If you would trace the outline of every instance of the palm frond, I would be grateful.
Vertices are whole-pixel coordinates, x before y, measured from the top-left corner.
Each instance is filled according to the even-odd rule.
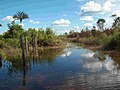
[[[15,14],[14,14],[13,18],[21,21],[19,22],[21,23],[23,19],[25,19],[29,18],[28,15],[29,14],[27,14],[23,11],[19,11]]]

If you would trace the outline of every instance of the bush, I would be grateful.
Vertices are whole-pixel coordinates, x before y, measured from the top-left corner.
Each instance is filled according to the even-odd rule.
[[[107,35],[104,33],[102,34],[101,35],[101,36],[96,39],[96,43],[99,45],[104,45],[109,42],[110,42],[110,41],[112,37]]]
[[[105,49],[116,50],[120,50],[120,33],[118,33],[114,34],[114,35],[109,43],[107,43],[107,46],[106,44]]]
[[[12,48],[16,48],[20,46],[19,41],[19,39],[17,39],[7,38],[6,40],[5,38],[5,43],[9,46],[14,47]]]
[[[4,59],[6,57],[4,52],[2,51],[4,50],[0,50],[0,58]]]

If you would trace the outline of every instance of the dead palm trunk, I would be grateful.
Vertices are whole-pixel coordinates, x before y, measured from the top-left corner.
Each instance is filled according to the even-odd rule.
[[[26,50],[25,48],[26,52],[26,59],[28,55],[28,43],[27,36],[25,36],[25,46]]]
[[[33,37],[33,47],[34,55],[37,56],[38,56],[37,47],[37,38],[38,34],[35,34]]]
[[[37,57],[38,55],[38,53],[37,48],[38,50],[37,45],[37,41],[38,33],[36,33],[35,40],[35,51]]]
[[[25,55],[24,48],[23,44],[22,35],[20,35],[20,44],[22,51],[22,55],[23,65],[25,61]]]

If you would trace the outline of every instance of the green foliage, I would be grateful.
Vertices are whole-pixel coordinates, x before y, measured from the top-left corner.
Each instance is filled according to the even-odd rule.
[[[114,21],[112,27],[115,28],[120,28],[120,17],[117,17]]]
[[[0,58],[4,59],[6,57],[4,51],[0,49]]]
[[[100,37],[101,36],[101,32],[98,30],[93,30],[91,31],[93,36],[96,37]]]
[[[54,36],[53,30],[52,29],[47,27],[45,33],[48,35],[53,35]]]
[[[31,47],[34,43],[34,40],[36,36],[37,38],[37,44],[40,46],[50,46],[59,45],[61,41],[59,37],[55,35],[55,34],[51,28],[46,28],[46,30],[45,30],[42,28],[41,27],[38,31],[35,29],[30,28],[26,31],[19,25],[14,23],[13,21],[10,25],[9,23],[8,26],[9,30],[2,35],[0,37],[0,47],[2,48],[8,46],[12,47],[13,48],[18,48],[20,47],[19,38],[21,34],[23,38],[23,43],[25,43],[25,36],[27,36],[28,42]]]
[[[7,45],[13,47],[13,48],[17,48],[20,47],[19,40],[20,39],[16,39],[8,38],[4,40]]]
[[[41,46],[49,46],[58,45],[60,42],[60,38],[59,40],[58,36],[56,36],[51,28],[46,28],[46,30],[45,30],[41,28],[38,30],[38,45]]]
[[[23,30],[22,26],[19,25],[14,23],[10,23],[12,24],[8,24],[8,28],[9,30],[3,34],[3,37],[6,38],[19,38],[20,34],[22,34],[24,32],[24,28]]]
[[[102,35],[101,33],[101,36],[96,39],[96,43],[99,45],[103,45],[109,42],[110,42],[111,38],[111,36],[107,36],[104,32]]]
[[[2,48],[6,45],[5,44],[3,40],[0,40],[0,48]]]
[[[120,33],[115,33],[110,42],[106,44],[108,45],[105,46],[105,49],[118,50],[120,50]]]
[[[67,37],[69,41],[82,44],[87,45],[85,46],[99,45],[105,47],[103,48],[107,50],[108,49],[112,50],[110,49],[115,50],[120,50],[120,28],[115,28],[113,29],[107,29],[103,31],[98,30],[94,29],[93,29],[90,31],[81,31],[81,33],[79,33],[75,32],[77,33],[75,37],[74,34],[74,33],[68,35]],[[93,35],[90,35],[91,34]]]
[[[37,31],[36,29],[29,28],[28,31],[24,32],[27,34],[28,40],[30,44],[33,44],[33,40],[35,35],[36,35]]]

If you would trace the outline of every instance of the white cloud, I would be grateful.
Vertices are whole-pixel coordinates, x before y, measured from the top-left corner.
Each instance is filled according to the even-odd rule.
[[[39,24],[40,22],[39,21],[29,20],[29,22],[35,24]]]
[[[117,10],[113,12],[112,15],[116,14],[118,18],[119,16],[120,18],[120,10]]]
[[[91,23],[85,23],[84,26],[86,27],[90,27],[94,25]]]
[[[81,7],[81,10],[84,12],[94,12],[92,13],[96,12],[100,12],[102,9],[101,5],[97,3],[94,2],[94,1],[90,1],[88,2],[84,5]]]
[[[113,3],[117,1],[120,1],[120,0],[106,0],[104,1],[108,1]]]
[[[24,24],[22,23],[18,24],[21,25],[23,28]]]
[[[75,31],[76,30],[79,30],[81,28],[78,26],[74,26]]]
[[[114,18],[110,17],[106,17],[105,19],[106,23],[105,21],[105,26],[106,28],[110,28],[112,25],[114,21]]]
[[[14,20],[12,16],[7,16],[3,18],[2,21],[13,21]]]
[[[78,12],[77,13],[77,14],[82,15],[91,15],[99,13],[102,14],[106,14],[104,13],[109,12],[113,9],[115,8],[112,8],[116,6],[116,2],[120,1],[120,0],[104,0],[102,5],[101,1],[99,4],[96,0],[96,2],[94,1],[90,1],[85,3],[85,5],[81,6],[80,9],[82,11]]]
[[[94,21],[93,17],[91,16],[86,16],[79,19],[82,21]]]
[[[66,20],[61,18],[60,20],[55,20],[57,21],[52,22],[52,25],[63,26],[68,26],[72,23],[68,20]]]
[[[110,1],[106,1],[103,5],[103,10],[106,11],[111,11],[111,8],[116,5],[114,4]]]

